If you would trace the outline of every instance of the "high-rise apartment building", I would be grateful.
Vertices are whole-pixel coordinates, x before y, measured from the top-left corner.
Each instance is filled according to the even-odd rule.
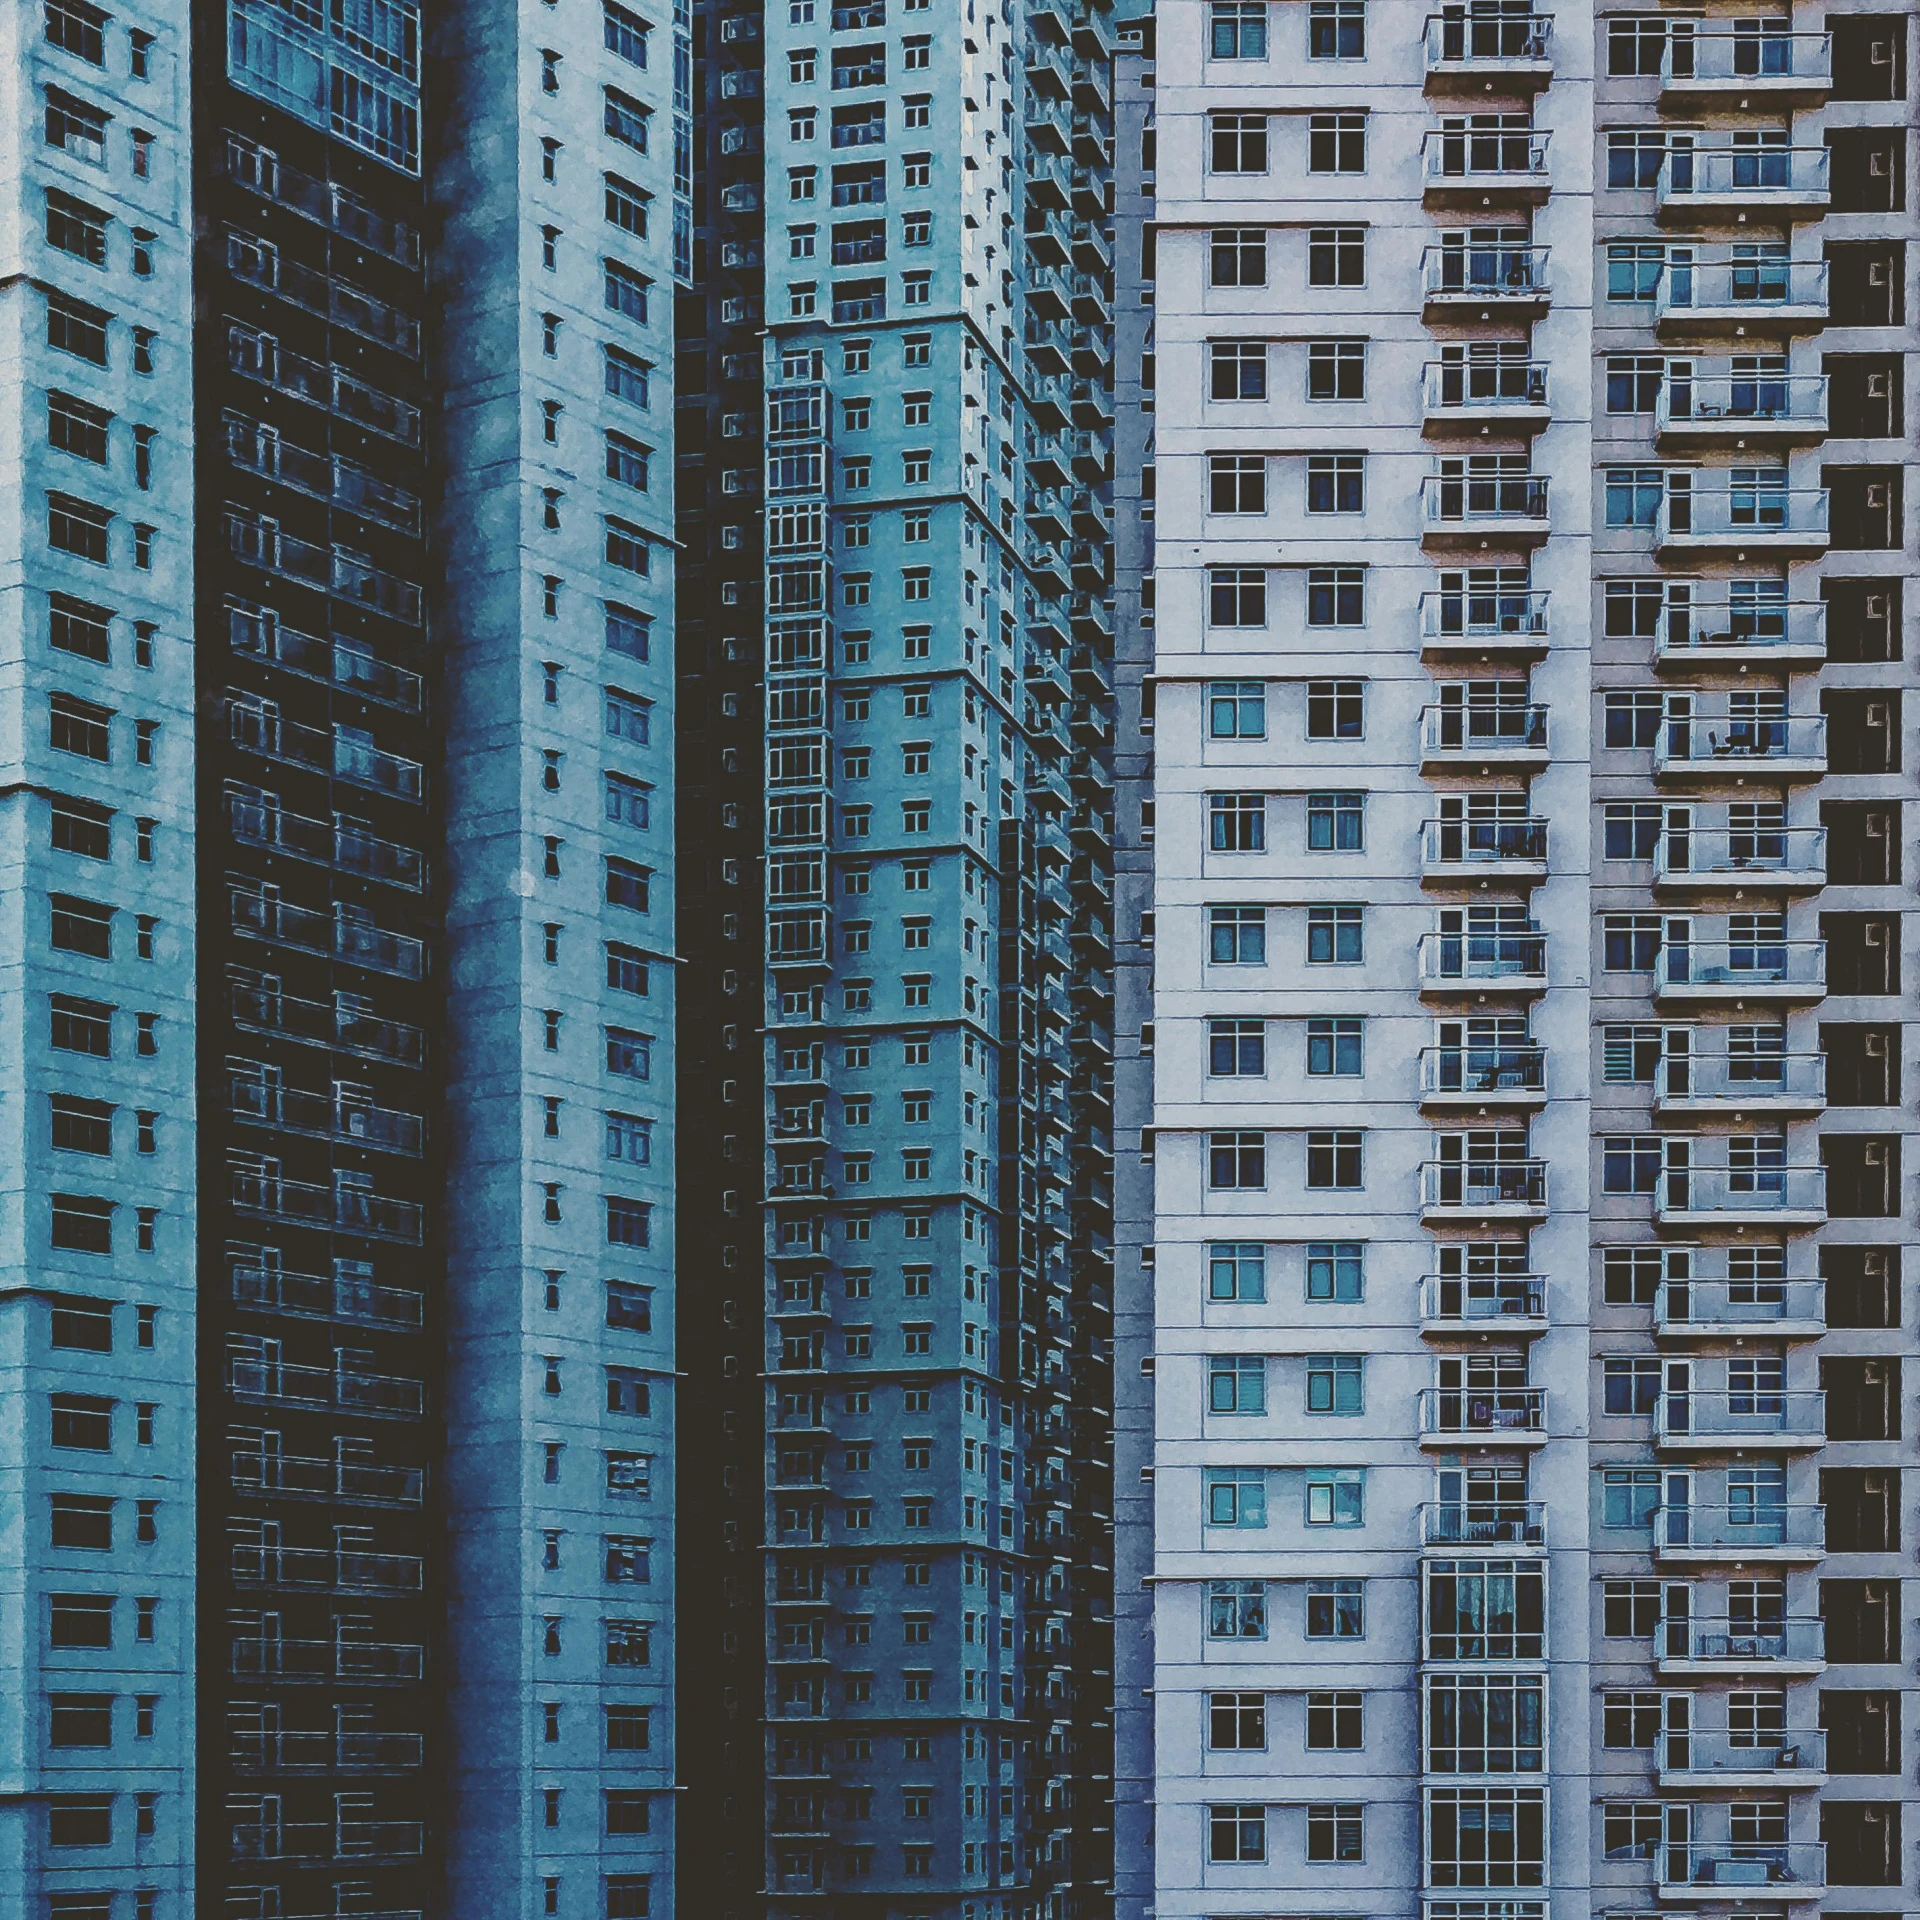
[[[1905,607],[1910,81],[1904,16],[1849,10],[1406,8],[1357,0],[1170,0],[1157,18],[1156,510],[1154,1067],[1156,1913],[1418,1911],[1435,1920],[1562,1914],[1883,1912],[1914,1872],[1905,1707],[1901,1225],[1914,1208],[1902,1090]]]

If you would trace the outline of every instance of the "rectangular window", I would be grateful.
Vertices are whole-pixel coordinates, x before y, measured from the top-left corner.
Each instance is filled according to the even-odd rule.
[[[614,0],[603,0],[603,39],[605,48],[640,69],[648,66],[648,37],[651,30],[647,23]]]
[[[1652,303],[1657,297],[1664,269],[1666,250],[1665,242],[1613,242],[1606,249],[1606,298],[1613,303]]]
[[[1224,1242],[1211,1244],[1208,1249],[1208,1291],[1211,1301],[1248,1304],[1264,1303],[1266,1297],[1266,1249],[1263,1243]]]
[[[51,824],[51,844],[54,850],[102,861],[110,859],[112,810],[65,796],[50,796]]]
[[[1306,1593],[1306,1636],[1311,1639],[1357,1639],[1365,1637],[1364,1597],[1365,1582],[1359,1579],[1309,1580]]]
[[[1606,405],[1609,415],[1652,413],[1656,408],[1665,374],[1665,359],[1659,355],[1609,355],[1606,361]]]
[[[1365,1469],[1308,1469],[1304,1480],[1305,1522],[1308,1526],[1358,1527],[1364,1524]]]
[[[1263,1640],[1267,1637],[1266,1586],[1261,1581],[1230,1580],[1210,1582],[1208,1589],[1208,1638]]]
[[[1306,1361],[1306,1410],[1309,1414],[1347,1417],[1364,1413],[1364,1358],[1352,1355],[1312,1355]]]
[[[1268,0],[1211,0],[1211,58],[1263,61],[1268,57]]]
[[[1357,1691],[1309,1691],[1306,1697],[1306,1751],[1358,1751],[1364,1747],[1363,1695]]]
[[[1366,398],[1366,343],[1362,341],[1320,340],[1309,343],[1307,397],[1310,401],[1358,401]]]
[[[1365,283],[1365,227],[1356,225],[1312,227],[1308,231],[1308,282],[1311,287],[1334,288],[1362,287]]]
[[[1217,793],[1209,796],[1209,846],[1213,852],[1262,852],[1265,847],[1265,798],[1263,794]]]
[[[613,990],[646,996],[650,989],[648,962],[638,951],[609,941],[606,945],[606,983]]]
[[[1216,1751],[1265,1751],[1267,1746],[1267,1722],[1266,1697],[1263,1692],[1211,1692],[1208,1697],[1209,1748]]]
[[[1208,570],[1210,625],[1219,628],[1264,628],[1266,624],[1266,572],[1264,568],[1215,567]]]
[[[1209,1527],[1262,1531],[1266,1526],[1266,1483],[1264,1469],[1209,1469],[1206,1473],[1206,1518]]]
[[[1357,1303],[1364,1297],[1364,1243],[1352,1241],[1332,1242],[1308,1242],[1306,1249],[1306,1296],[1309,1301],[1319,1303]]]
[[[604,557],[608,564],[641,577],[651,576],[651,545],[644,529],[608,515],[604,521]]]
[[[1363,1189],[1363,1133],[1358,1130],[1310,1131],[1306,1137],[1306,1184],[1310,1191],[1357,1191]]]
[[[1260,681],[1211,682],[1207,692],[1210,738],[1260,740],[1266,738],[1266,685]]]
[[[1310,965],[1360,964],[1364,957],[1364,905],[1311,906],[1308,910],[1307,959]]]
[[[45,230],[48,245],[95,266],[106,267],[108,256],[107,230],[111,217],[108,213],[57,189],[47,189],[46,195]]]
[[[1264,966],[1266,962],[1266,909],[1259,907],[1216,907],[1209,908],[1210,961],[1216,965]]]
[[[605,435],[605,471],[608,478],[639,491],[648,491],[650,486],[650,452],[647,447],[623,434],[608,429]]]
[[[1656,524],[1665,491],[1663,470],[1657,467],[1609,467],[1604,470],[1604,513],[1606,526],[1613,529],[1650,528]]]
[[[1264,228],[1222,228],[1212,230],[1210,245],[1210,281],[1214,287],[1264,287],[1267,283],[1267,234]]]
[[[1208,512],[1217,515],[1260,515],[1266,513],[1266,458],[1257,454],[1216,455],[1209,456]]]
[[[644,1248],[650,1245],[650,1204],[606,1195],[605,1204],[607,1245],[631,1248]]]
[[[1248,1864],[1264,1862],[1267,1857],[1266,1808],[1261,1805],[1215,1805],[1208,1807],[1209,1861],[1216,1863]]]
[[[112,958],[112,908],[71,896],[56,894],[51,899],[51,945],[57,950],[82,954],[92,958],[107,959]]]
[[[605,897],[608,903],[642,913],[649,912],[651,871],[625,859],[608,856],[604,860],[605,882]]]
[[[112,1416],[114,1403],[111,1399],[88,1395],[56,1393],[50,1396],[52,1445],[58,1449],[108,1453],[112,1452]],[[56,1196],[56,1205],[62,1196]]]
[[[75,356],[97,366],[106,367],[109,357],[108,328],[112,316],[106,311],[50,290],[47,294],[47,344],[52,348]]]
[[[610,86],[603,90],[604,105],[603,128],[608,135],[642,153],[648,152],[650,109],[628,95]]]
[[[1257,1018],[1213,1018],[1208,1021],[1209,1033],[1208,1073],[1215,1077],[1264,1077],[1266,1070],[1266,1037],[1264,1020]]]
[[[642,324],[648,320],[650,282],[645,277],[615,260],[603,261],[603,304],[608,311]]]
[[[1308,173],[1313,174],[1357,174],[1366,171],[1366,114],[1362,112],[1311,113],[1308,125]]]
[[[615,346],[603,345],[604,389],[610,395],[641,408],[650,408],[650,369],[647,363]]]
[[[1308,1808],[1307,1860],[1311,1863],[1355,1864],[1363,1860],[1363,1807],[1358,1804],[1337,1803],[1314,1805]]]
[[[109,454],[108,430],[112,414],[77,397],[52,389],[48,394],[48,441],[53,448],[94,464],[106,466]]]
[[[609,1072],[642,1080],[651,1079],[651,1036],[612,1027],[605,1029],[605,1065]]]
[[[1308,58],[1318,60],[1361,60],[1365,58],[1365,0],[1311,0],[1308,22]]]
[[[1307,684],[1307,739],[1312,740],[1357,740],[1363,737],[1365,681],[1357,680],[1314,680]]]
[[[1307,571],[1307,623],[1309,627],[1357,627],[1365,624],[1365,568],[1358,566],[1310,567]]]
[[[45,0],[45,34],[50,44],[96,66],[105,67],[104,30],[111,15],[84,0]],[[1266,0],[1259,0],[1263,10]]]
[[[1612,1195],[1651,1195],[1657,1191],[1664,1162],[1664,1143],[1661,1136],[1608,1136],[1603,1139],[1603,1192]]]
[[[55,1094],[50,1096],[51,1144],[55,1150],[111,1158],[113,1105],[77,1096]],[[56,1308],[56,1324],[60,1315]]]
[[[1221,401],[1259,401],[1267,398],[1267,345],[1266,341],[1230,340],[1209,342],[1210,398]]]
[[[1216,174],[1237,175],[1264,175],[1268,169],[1268,116],[1261,112],[1215,112],[1209,115],[1209,146],[1211,171]]]
[[[1364,511],[1365,456],[1360,454],[1322,454],[1308,456],[1306,507],[1308,514],[1337,514],[1360,513]]]
[[[1310,1077],[1360,1077],[1364,1071],[1363,1024],[1361,1017],[1314,1017],[1307,1022],[1307,1072]]]
[[[1264,1190],[1266,1183],[1266,1136],[1259,1132],[1217,1132],[1209,1136],[1209,1185],[1216,1190]]]
[[[48,494],[48,543],[53,549],[104,567],[109,563],[109,528],[114,517],[111,511],[92,502],[51,489]]]
[[[1312,792],[1307,797],[1307,850],[1356,852],[1364,850],[1364,794],[1350,791]]]
[[[1247,1355],[1213,1356],[1209,1363],[1209,1411],[1214,1414],[1258,1416],[1266,1413],[1266,1363],[1264,1357]]]
[[[651,702],[608,688],[604,693],[603,730],[609,736],[642,745],[650,743]]]
[[[104,664],[110,660],[111,610],[56,592],[49,595],[50,618],[49,639],[55,649]]]

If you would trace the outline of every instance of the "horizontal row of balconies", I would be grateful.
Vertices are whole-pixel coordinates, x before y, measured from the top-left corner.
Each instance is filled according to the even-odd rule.
[[[236,1540],[229,1548],[229,1575],[236,1587],[396,1595],[416,1594],[422,1590],[424,1562],[420,1555],[377,1552],[358,1547],[303,1548]]]
[[[1728,472],[1709,469],[1673,477],[1654,507],[1650,528],[1655,555],[1665,561],[1736,552],[1750,558],[1805,558],[1824,553],[1830,544],[1828,489],[1788,485],[1783,471],[1777,482],[1740,479]],[[1534,473],[1441,473],[1422,476],[1419,496],[1421,537],[1427,549],[1446,552],[1499,548],[1532,548],[1545,542],[1553,532],[1548,476]]]
[[[1754,774],[1769,781],[1818,780],[1827,771],[1827,730],[1824,716],[1736,711],[1725,697],[1696,696],[1687,712],[1672,715],[1652,743],[1655,778],[1683,778],[1691,784],[1721,776],[1742,780]],[[1427,707],[1421,712],[1421,763],[1426,770],[1491,769],[1526,771],[1546,766],[1551,756],[1547,705],[1523,699],[1488,699]]]
[[[424,1823],[414,1821],[341,1820],[327,1822],[299,1822],[283,1821],[236,1823],[232,1829],[232,1858],[237,1862],[339,1862],[418,1858],[424,1851]]]
[[[1825,1444],[1825,1395],[1819,1391],[1691,1389],[1660,1394],[1652,1412],[1652,1441],[1658,1452],[1690,1454],[1734,1452],[1780,1454],[1817,1450]],[[1548,1389],[1534,1385],[1424,1388],[1417,1397],[1419,1443],[1453,1450],[1468,1438],[1478,1445],[1537,1447],[1549,1438]]]
[[[409,1157],[420,1157],[425,1145],[425,1119],[419,1114],[375,1105],[365,1089],[338,1081],[327,1094],[289,1087],[263,1072],[231,1072],[228,1081],[228,1113],[237,1121],[295,1134],[350,1143]]]
[[[1815,1116],[1825,1108],[1825,1055],[1818,1051],[1741,1054],[1672,1051],[1656,1065],[1651,1106],[1657,1116],[1677,1119],[1754,1113],[1782,1118]],[[1527,1043],[1428,1047],[1420,1051],[1418,1067],[1419,1096],[1422,1107],[1522,1111],[1543,1106],[1548,1098],[1547,1049]]]
[[[1656,1565],[1676,1568],[1761,1565],[1812,1565],[1826,1557],[1826,1508],[1814,1503],[1782,1502],[1733,1505],[1718,1503],[1667,1504],[1654,1508],[1650,1520],[1652,1557]],[[1518,1548],[1544,1548],[1550,1540],[1546,1502],[1489,1498],[1484,1500],[1429,1503],[1420,1508],[1422,1550],[1451,1556],[1469,1548],[1510,1554]],[[1702,1658],[1718,1658],[1710,1627],[1703,1623]],[[1725,1657],[1731,1661],[1745,1658],[1729,1644]]]
[[[1654,1295],[1652,1329],[1656,1338],[1725,1340],[1757,1336],[1773,1340],[1816,1339],[1826,1332],[1825,1283],[1818,1278],[1767,1281],[1679,1280],[1661,1284]],[[1547,1277],[1538,1274],[1506,1273],[1486,1276],[1424,1275],[1420,1286],[1421,1333],[1432,1338],[1528,1337],[1546,1332],[1549,1325]]]
[[[1788,599],[1739,603],[1689,598],[1662,608],[1652,636],[1654,668],[1693,672],[1703,666],[1736,668],[1757,664],[1779,670],[1818,666],[1826,658],[1826,607],[1821,601]],[[1430,590],[1419,601],[1419,635],[1422,651],[1432,658],[1452,655],[1533,657],[1544,653],[1552,638],[1551,595],[1546,590],[1490,588]]]
[[[377,1642],[341,1631],[331,1639],[290,1638],[277,1634],[238,1634],[229,1641],[229,1668],[235,1679],[288,1684],[329,1684],[340,1681],[356,1684],[410,1684],[420,1682],[425,1670],[425,1647],[419,1643]]]
[[[1654,441],[1663,450],[1721,446],[1752,450],[1811,445],[1826,439],[1829,429],[1827,381],[1823,375],[1701,372],[1664,378],[1654,406]],[[1491,359],[1429,362],[1423,371],[1421,406],[1423,432],[1429,437],[1485,432],[1538,433],[1552,422],[1547,363]]]
[[[1748,828],[1707,824],[1668,828],[1651,850],[1652,884],[1656,893],[1701,894],[1763,886],[1771,892],[1815,892],[1827,885],[1826,830],[1818,827]],[[1509,815],[1480,818],[1448,816],[1421,822],[1418,869],[1423,883],[1452,889],[1479,879],[1526,886],[1548,878],[1548,822],[1544,817]]]
[[[228,1730],[228,1758],[236,1773],[391,1773],[417,1770],[424,1762],[424,1738],[417,1732],[341,1728],[334,1730]]]
[[[1734,1001],[1781,1006],[1813,1004],[1826,997],[1826,944],[1820,939],[1732,940],[1708,936],[1664,943],[1654,966],[1652,993],[1656,1006],[1695,1006]],[[1422,936],[1418,948],[1419,990],[1428,998],[1452,1000],[1464,993],[1535,998],[1548,986],[1546,935],[1538,931],[1513,933],[1430,933]]]
[[[1677,1146],[1697,1150],[1708,1142],[1668,1139],[1669,1164],[1659,1172],[1651,1194],[1655,1224],[1680,1228],[1734,1228],[1766,1224],[1782,1230],[1819,1227],[1827,1219],[1826,1170],[1822,1165],[1770,1165],[1700,1164],[1672,1152]],[[1420,1169],[1420,1209],[1423,1221],[1431,1226],[1463,1221],[1538,1225],[1549,1213],[1549,1166],[1545,1159],[1519,1157],[1483,1162],[1440,1161],[1423,1163]]]

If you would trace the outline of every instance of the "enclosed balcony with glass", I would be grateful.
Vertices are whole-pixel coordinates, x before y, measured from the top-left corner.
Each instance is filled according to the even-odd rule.
[[[1670,143],[1655,184],[1656,219],[1663,225],[1735,226],[1745,221],[1788,222],[1823,218],[1831,203],[1829,153],[1825,146],[1795,145],[1785,131],[1680,136]]]
[[[1425,86],[1429,94],[1526,93],[1546,87],[1552,79],[1552,15],[1484,0],[1471,0],[1427,16],[1424,34]]]

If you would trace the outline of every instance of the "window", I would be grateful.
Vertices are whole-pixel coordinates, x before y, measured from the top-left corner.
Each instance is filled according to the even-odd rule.
[[[50,1615],[49,1644],[55,1648],[109,1649],[113,1643],[113,1599],[109,1596],[55,1593],[49,1596]]]
[[[55,1150],[111,1158],[113,1105],[72,1095],[50,1095],[51,1143]],[[59,1339],[60,1311],[55,1309],[55,1344],[69,1344]],[[111,1345],[109,1320],[107,1347]]]
[[[650,1246],[650,1205],[608,1195],[605,1199],[606,1238],[609,1245],[639,1248]]]
[[[1312,1355],[1306,1361],[1306,1411],[1310,1414],[1346,1417],[1360,1415],[1364,1410],[1364,1357],[1349,1355]]]
[[[609,430],[605,436],[605,469],[607,477],[640,491],[649,490],[649,449],[625,435]]]
[[[1364,1524],[1364,1469],[1309,1469],[1304,1480],[1305,1523],[1310,1526],[1357,1527]]]
[[[1359,1017],[1316,1017],[1307,1022],[1307,1072],[1310,1077],[1359,1077],[1364,1073],[1363,1022]]]
[[[1364,172],[1366,167],[1366,114],[1362,113],[1318,113],[1309,115],[1308,138],[1308,170],[1310,174],[1350,174]]]
[[[1365,227],[1356,225],[1310,227],[1308,235],[1308,285],[1315,287],[1340,288],[1364,286],[1365,282]]]
[[[1603,917],[1603,966],[1610,971],[1651,971],[1655,965],[1661,942],[1662,920],[1657,914],[1610,914]]]
[[[1260,1531],[1266,1527],[1266,1489],[1264,1468],[1210,1469],[1206,1472],[1206,1520],[1209,1527]]]
[[[603,261],[603,304],[607,310],[640,323],[647,322],[650,281],[645,277],[617,261]]]
[[[1268,52],[1268,0],[1211,0],[1211,58],[1264,61]]]
[[[651,1036],[612,1027],[605,1029],[605,1065],[609,1072],[642,1080],[651,1079]]]
[[[603,717],[603,730],[609,736],[644,745],[650,743],[650,721],[651,703],[610,688],[605,690]]]
[[[1264,514],[1266,510],[1266,460],[1264,455],[1216,455],[1209,456],[1209,512],[1216,514]]]
[[[1209,1185],[1216,1190],[1264,1190],[1266,1183],[1266,1141],[1263,1132],[1215,1132],[1209,1136]]]
[[[611,989],[645,996],[649,991],[648,964],[640,952],[609,941],[606,945],[606,982]]]
[[[113,810],[65,796],[53,795],[49,800],[51,815],[51,844],[54,850],[102,861],[110,859],[110,825]]]
[[[1223,628],[1264,628],[1266,624],[1266,574],[1263,568],[1215,567],[1208,570],[1210,625]]]
[[[1260,907],[1217,906],[1209,909],[1210,961],[1217,965],[1264,966],[1266,962],[1265,909]]]
[[[106,1498],[57,1493],[51,1496],[50,1545],[59,1550],[110,1551],[112,1547],[112,1501]]]
[[[51,347],[103,368],[108,364],[108,326],[111,317],[106,311],[49,290],[47,294],[47,343]]]
[[[640,69],[648,66],[648,36],[651,30],[647,23],[612,0],[603,0],[603,37],[605,48]]]
[[[112,1449],[112,1400],[96,1396],[57,1393],[50,1396],[52,1445],[59,1449],[109,1453]],[[65,1196],[55,1196],[56,1209]]]
[[[109,451],[108,428],[112,414],[76,397],[53,389],[48,395],[48,442],[55,449],[98,465],[107,465]]]
[[[1357,1579],[1309,1580],[1306,1593],[1306,1636],[1315,1639],[1364,1637],[1364,1581]]]
[[[1308,343],[1308,400],[1365,400],[1366,345],[1363,341],[1323,340]]]
[[[1614,1529],[1645,1529],[1661,1499],[1663,1474],[1660,1468],[1606,1468],[1602,1475],[1602,1525]]]
[[[1607,73],[1616,77],[1657,77],[1661,71],[1667,39],[1667,23],[1658,16],[1614,16],[1608,22]]]
[[[1210,1582],[1208,1589],[1208,1638],[1213,1639],[1243,1639],[1262,1640],[1266,1638],[1266,1587],[1259,1581],[1230,1580]]]
[[[1602,1030],[1603,1080],[1618,1084],[1644,1084],[1653,1082],[1663,1051],[1663,1029],[1656,1025],[1608,1024]]]
[[[68,156],[96,166],[104,165],[107,124],[110,117],[107,113],[57,87],[48,86],[45,97],[44,136],[47,145],[63,150]]]
[[[105,67],[104,29],[110,17],[108,13],[89,4],[87,0],[45,0],[45,36],[50,44],[98,67]]]
[[[1650,1860],[1655,1858],[1666,1831],[1666,1810],[1662,1802],[1610,1802],[1603,1806],[1603,1845],[1605,1858],[1611,1861]]]
[[[1265,847],[1265,798],[1263,794],[1217,793],[1209,796],[1210,849],[1221,852],[1262,852]]]
[[[1209,1747],[1217,1751],[1265,1751],[1267,1746],[1267,1712],[1264,1692],[1211,1692],[1208,1703]]]
[[[1363,1695],[1356,1691],[1309,1691],[1306,1697],[1306,1750],[1311,1751],[1359,1751],[1363,1746]]]
[[[1643,189],[1655,186],[1667,151],[1665,130],[1613,129],[1607,135],[1606,186],[1617,189]]]
[[[1312,792],[1307,797],[1307,850],[1312,851],[1361,851],[1364,847],[1364,794],[1350,791]]]
[[[1365,58],[1365,0],[1311,0],[1308,25],[1308,57],[1312,59],[1341,60],[1360,60]]]
[[[72,896],[57,894],[51,900],[51,945],[57,950],[82,954],[93,958],[110,959],[113,909]]]
[[[1262,1303],[1266,1300],[1266,1249],[1262,1243],[1225,1242],[1211,1244],[1208,1250],[1209,1298],[1215,1302]]]
[[[1609,355],[1606,362],[1606,404],[1608,413],[1616,415],[1654,412],[1666,370],[1664,358],[1658,355]]]
[[[643,153],[648,152],[650,109],[637,100],[610,86],[604,89],[603,129],[609,136]]]
[[[1360,454],[1323,454],[1308,456],[1306,509],[1309,514],[1358,513],[1364,511],[1364,486],[1365,456]]]
[[[608,903],[642,913],[649,912],[651,874],[649,869],[618,857],[608,856],[604,859],[605,897]],[[610,787],[609,808],[611,813],[612,796]],[[644,805],[644,792],[640,791],[641,800]]]
[[[1650,303],[1656,299],[1663,275],[1666,249],[1664,242],[1613,242],[1606,249],[1606,289],[1608,301],[1618,303]]]
[[[48,543],[54,549],[101,566],[109,564],[109,528],[114,516],[111,511],[94,503],[51,489],[48,493]]]
[[[1311,1303],[1354,1303],[1364,1298],[1364,1246],[1359,1241],[1309,1242],[1306,1248],[1306,1297]]]
[[[1307,957],[1309,964],[1359,964],[1363,959],[1364,908],[1361,904],[1309,907]]]
[[[107,1059],[111,1054],[111,1006],[61,995],[52,995],[50,1044],[56,1049]]]
[[[1650,1748],[1655,1745],[1661,1732],[1662,1694],[1651,1692],[1606,1692],[1602,1699],[1603,1746],[1608,1749]]]
[[[1604,743],[1608,748],[1639,749],[1657,744],[1665,716],[1665,695],[1657,690],[1610,692],[1605,695]]]
[[[55,188],[46,190],[45,232],[49,245],[95,266],[106,267],[108,256],[107,230],[111,215]]]
[[[1360,626],[1365,623],[1364,568],[1356,566],[1339,567],[1310,567],[1307,572],[1308,627],[1337,627]]]
[[[1267,233],[1262,228],[1222,228],[1213,230],[1210,245],[1210,283],[1216,287],[1264,287],[1267,283]]]
[[[1234,401],[1267,399],[1267,343],[1263,341],[1233,340],[1210,342],[1209,347],[1210,395],[1213,400]]]
[[[1659,842],[1664,824],[1664,808],[1660,802],[1607,802],[1603,809],[1603,850],[1605,858],[1619,860],[1647,860],[1652,858]]]
[[[1606,1414],[1617,1416],[1643,1416],[1652,1412],[1661,1393],[1663,1368],[1659,1357],[1629,1357],[1603,1359],[1603,1403]]]
[[[1664,1144],[1660,1136],[1606,1136],[1603,1141],[1603,1192],[1614,1195],[1649,1195],[1657,1191],[1664,1158]]]
[[[1268,171],[1268,116],[1258,112],[1215,112],[1209,116],[1211,169],[1215,174],[1262,175]]]
[[[1363,1188],[1363,1134],[1357,1130],[1310,1131],[1306,1137],[1306,1185],[1311,1190],[1344,1191]]]
[[[1363,723],[1365,682],[1356,680],[1320,681],[1308,682],[1307,735],[1309,740],[1356,740],[1363,737]]]
[[[1216,1077],[1264,1077],[1266,1070],[1265,1022],[1258,1018],[1215,1018],[1209,1020],[1209,1074]]]
[[[1228,1355],[1213,1357],[1209,1362],[1209,1412],[1216,1414],[1256,1416],[1266,1413],[1266,1362],[1262,1356]]]
[[[1307,1810],[1307,1860],[1311,1863],[1355,1863],[1363,1860],[1363,1807],[1358,1804],[1335,1803],[1310,1805]]]

